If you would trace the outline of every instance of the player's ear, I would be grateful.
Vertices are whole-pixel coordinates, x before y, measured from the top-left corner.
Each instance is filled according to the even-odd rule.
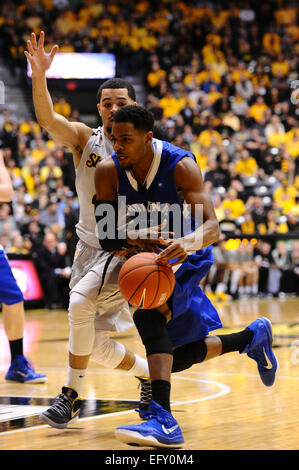
[[[148,131],[146,134],[146,142],[151,142],[153,138],[153,133],[152,131]]]

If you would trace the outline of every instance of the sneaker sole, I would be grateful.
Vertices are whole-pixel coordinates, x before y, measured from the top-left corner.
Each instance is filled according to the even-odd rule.
[[[9,379],[5,378],[6,381],[15,383],[26,384],[28,383],[29,384],[35,383],[36,384],[40,383],[41,384],[46,382],[47,380],[46,376],[45,378],[39,378],[27,380],[22,381],[22,380],[13,379]]]
[[[169,444],[162,443],[152,436],[146,436],[148,437],[143,436],[136,432],[132,431],[120,430],[116,430],[115,435],[117,439],[129,445],[138,446],[144,446],[158,448],[181,448],[184,446],[184,442]]]
[[[48,424],[52,427],[60,429],[64,429],[68,427],[69,425],[75,423],[77,420],[78,422],[79,417],[78,415],[66,423],[61,424],[57,423],[49,418],[49,417],[42,413],[39,417],[40,419]]]

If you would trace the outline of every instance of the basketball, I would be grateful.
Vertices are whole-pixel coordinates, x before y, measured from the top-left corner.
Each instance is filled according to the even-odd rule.
[[[142,309],[152,309],[164,304],[171,295],[173,291],[175,283],[175,277],[171,267],[165,264],[156,263],[157,254],[144,252],[133,256],[125,262],[120,271],[118,278],[120,291],[125,299],[133,306]]]

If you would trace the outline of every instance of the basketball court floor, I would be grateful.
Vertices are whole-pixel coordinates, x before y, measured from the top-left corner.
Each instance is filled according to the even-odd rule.
[[[255,362],[244,355],[233,353],[194,366],[190,369],[172,376],[172,410],[181,427],[185,440],[184,450],[299,450],[299,298],[286,299],[251,299],[218,303],[217,307],[224,326],[223,334],[238,331],[260,316],[267,316],[273,322],[275,352],[280,364],[279,378],[273,387],[267,388],[260,381]],[[135,411],[139,396],[136,379],[123,372],[101,368],[95,362],[90,362],[84,389],[84,404],[81,414],[81,419],[70,428],[63,430],[53,429],[39,420],[39,413],[51,405],[51,400],[59,393],[66,380],[68,359],[68,324],[67,311],[32,310],[26,312],[25,354],[32,360],[37,371],[48,374],[47,384],[18,384],[6,382],[4,378],[9,362],[8,344],[2,326],[0,332],[1,353],[0,358],[0,450],[125,450],[134,453],[138,447],[130,447],[116,440],[113,433],[117,426],[128,423],[139,423],[140,419]],[[135,330],[131,329],[127,333],[111,335],[142,356],[143,347]]]

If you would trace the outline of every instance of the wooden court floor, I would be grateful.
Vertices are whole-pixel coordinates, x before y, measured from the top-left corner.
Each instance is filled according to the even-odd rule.
[[[299,450],[299,298],[281,299],[254,299],[224,302],[216,304],[224,326],[222,334],[240,330],[259,316],[267,316],[273,322],[275,351],[280,365],[279,378],[273,387],[267,388],[260,381],[255,362],[244,355],[233,353],[194,366],[190,369],[172,376],[172,410],[181,427],[185,440],[184,450]],[[115,439],[114,434],[115,427],[123,424],[141,422],[134,411],[139,395],[136,379],[122,372],[101,368],[95,362],[90,362],[84,388],[82,417],[72,428],[61,430],[51,428],[39,421],[39,413],[48,407],[52,398],[59,393],[67,375],[68,349],[68,326],[67,311],[32,310],[26,312],[25,353],[33,362],[36,370],[48,374],[47,384],[17,384],[6,382],[4,378],[9,362],[8,344],[1,323],[0,392],[0,450],[129,450],[134,453],[139,448],[127,446]],[[135,330],[131,329],[127,333],[111,335],[142,356],[143,348]]]

